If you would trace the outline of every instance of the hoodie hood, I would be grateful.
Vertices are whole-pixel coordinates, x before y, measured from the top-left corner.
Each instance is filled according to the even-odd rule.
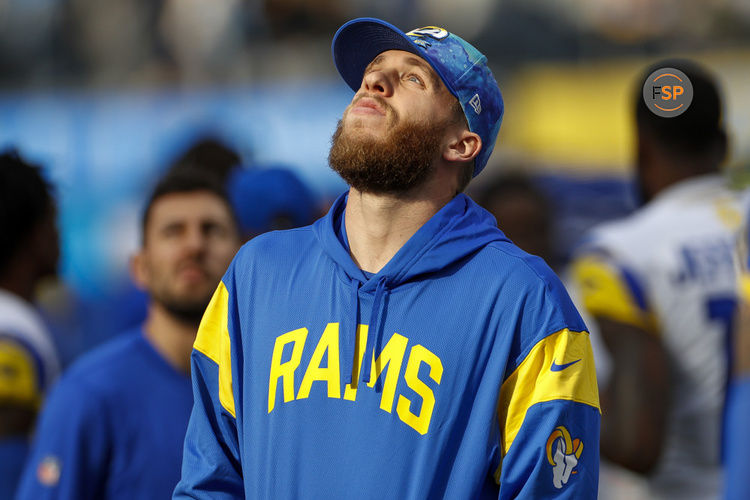
[[[336,200],[327,215],[313,224],[313,232],[327,254],[335,263],[342,279],[351,287],[352,305],[348,325],[341,325],[341,378],[351,384],[355,351],[356,331],[359,320],[360,293],[374,294],[361,376],[366,382],[370,380],[370,369],[372,354],[381,348],[382,332],[382,309],[386,295],[399,286],[423,279],[474,253],[494,241],[508,240],[497,227],[494,217],[464,194],[459,194],[443,207],[414,234],[379,272],[368,279],[364,272],[352,260],[344,232],[339,229],[343,224],[344,213],[348,197],[346,192]],[[375,383],[376,391],[382,391],[380,377]]]

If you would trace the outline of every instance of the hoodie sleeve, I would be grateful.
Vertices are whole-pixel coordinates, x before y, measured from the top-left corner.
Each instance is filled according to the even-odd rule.
[[[747,479],[747,473],[750,469],[750,428],[747,424],[748,415],[750,415],[750,247],[750,229],[746,223],[742,232],[737,250],[738,264],[738,292],[740,303],[734,333],[734,375],[729,382],[725,406],[725,414],[723,436],[723,445],[725,470],[724,493],[724,500],[736,500],[750,498],[750,483]]]
[[[500,485],[499,498],[580,499],[596,499],[598,487],[600,407],[593,355],[588,333],[577,312],[559,283],[554,282],[551,293],[542,293],[535,307],[529,307],[521,337],[527,338],[526,346],[509,363],[499,396],[497,413],[500,429],[500,463],[495,473],[495,479]]]
[[[750,376],[734,379],[730,384],[728,392],[725,421],[724,442],[726,473],[726,478],[724,486],[724,496],[725,500],[745,499],[750,498],[750,484],[747,480],[747,473],[750,467],[750,428],[747,424],[747,417],[750,413]]]
[[[194,403],[186,435],[183,454],[182,477],[175,490],[173,498],[216,499],[242,497],[244,493],[236,422],[235,399],[232,388],[232,376],[233,352],[230,342],[230,323],[228,319],[231,310],[235,310],[233,290],[227,287],[222,280],[213,296],[200,324],[191,358],[191,367]]]

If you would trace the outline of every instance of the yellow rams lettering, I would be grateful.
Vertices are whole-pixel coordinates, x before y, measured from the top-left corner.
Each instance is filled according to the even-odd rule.
[[[430,367],[429,376],[439,385],[442,378],[443,368],[441,360],[434,354],[419,344],[412,348],[405,374],[405,379],[408,386],[422,398],[422,405],[418,416],[410,411],[411,401],[403,395],[400,395],[397,407],[397,412],[401,420],[423,435],[427,433],[431,416],[435,403],[434,395],[431,389],[417,377],[421,363],[425,363]]]
[[[360,376],[363,356],[366,349],[366,343],[369,329],[367,325],[358,325],[356,337],[357,339],[355,350],[355,360],[353,370],[353,379],[352,383],[346,385],[345,389],[344,400],[355,401],[357,393],[357,387],[356,380],[358,380]]]
[[[309,396],[313,381],[325,381],[327,384],[327,394],[329,398],[340,398],[339,344],[339,325],[336,323],[331,323],[327,325],[316,347],[301,384],[297,399],[303,399]],[[327,352],[328,357],[327,368],[320,367],[323,357]]]
[[[428,432],[436,403],[435,393],[427,383],[418,376],[423,363],[429,368],[426,375],[436,387],[441,383],[444,367],[440,358],[422,345],[415,345],[407,352],[410,339],[398,333],[394,333],[379,353],[374,353],[370,361],[371,371],[367,386],[373,388],[379,377],[384,377],[379,408],[385,412],[392,413],[403,365],[406,359],[406,368],[403,379],[409,395],[415,392],[422,402],[417,411],[418,400],[410,399],[405,394],[399,394],[396,413],[401,421],[423,435]],[[279,387],[283,395],[283,403],[310,398],[314,382],[325,383],[327,398],[342,399],[342,381],[340,375],[341,363],[347,364],[340,357],[340,323],[329,323],[320,337],[304,370],[299,386],[295,386],[295,375],[301,364],[308,333],[308,328],[301,328],[283,334],[276,338],[271,358],[268,392],[268,414],[274,410]],[[353,382],[343,386],[343,400],[356,402],[359,378],[368,337],[368,325],[358,325],[353,363]],[[321,394],[319,389],[312,394]]]
[[[273,410],[275,403],[277,385],[280,378],[282,380],[284,403],[294,400],[294,372],[300,364],[305,341],[308,331],[305,327],[285,333],[277,338],[273,350],[269,382],[268,407],[268,414]],[[293,342],[292,356],[289,361],[282,363],[281,360],[285,346]]]
[[[387,366],[387,370],[381,398],[380,408],[391,413],[395,396],[396,387],[407,345],[408,339],[395,332],[380,354],[371,366],[371,377],[368,386],[373,387],[378,378]]]

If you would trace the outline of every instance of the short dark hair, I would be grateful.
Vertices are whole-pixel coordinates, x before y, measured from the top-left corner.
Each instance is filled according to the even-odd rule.
[[[726,135],[723,124],[721,94],[715,78],[704,68],[692,61],[681,59],[667,59],[654,64],[645,70],[635,91],[636,121],[639,130],[648,134],[662,147],[671,153],[683,157],[692,157],[705,154],[716,150],[721,152],[722,158],[726,148]],[[687,75],[693,87],[693,100],[685,112],[675,117],[667,118],[658,116],[649,110],[642,96],[643,85],[651,73],[665,67],[678,69]]]
[[[498,175],[494,178],[479,191],[475,198],[478,204],[484,207],[488,207],[495,198],[504,198],[514,194],[518,194],[532,200],[535,204],[539,206],[546,217],[545,224],[550,225],[551,212],[552,208],[548,197],[532,177],[520,172],[512,171]]]
[[[237,219],[224,186],[216,176],[201,168],[184,166],[170,171],[157,182],[146,203],[141,220],[141,240],[144,244],[146,240],[146,230],[154,204],[161,198],[167,195],[203,191],[209,192],[217,196],[225,205],[231,217],[235,230],[239,236],[239,227]]]
[[[56,204],[53,195],[53,188],[44,178],[41,171],[41,167],[27,162],[14,150],[0,153],[0,235],[2,235],[2,244],[0,244],[0,273],[4,272],[9,262],[25,244],[28,237],[37,225],[43,222],[55,209]]]
[[[221,182],[225,181],[232,169],[241,164],[241,159],[238,153],[231,147],[218,137],[211,135],[205,135],[195,142],[176,159],[172,163],[168,169],[171,171],[187,168],[204,169],[218,176]]]

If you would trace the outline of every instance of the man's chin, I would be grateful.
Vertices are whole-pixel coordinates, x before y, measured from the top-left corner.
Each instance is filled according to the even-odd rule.
[[[346,141],[351,147],[372,147],[377,144],[385,144],[386,132],[373,124],[357,121],[351,124],[346,126],[342,131],[342,140]]]
[[[154,300],[160,304],[168,313],[180,321],[197,324],[201,319],[208,305],[213,294],[213,287],[209,290],[190,290],[190,293],[174,293],[167,296],[161,296],[157,297],[152,295]]]
[[[166,309],[168,313],[176,319],[185,323],[194,324],[197,326],[199,324],[208,305],[208,300],[207,302],[198,304],[194,303],[178,303],[174,302],[170,303],[162,303],[162,306]]]
[[[180,301],[198,301],[207,295],[212,295],[218,284],[221,276],[214,279],[205,274],[199,276],[195,275],[191,277],[187,277],[184,275],[179,275],[175,276],[171,283],[170,291],[169,295]]]

